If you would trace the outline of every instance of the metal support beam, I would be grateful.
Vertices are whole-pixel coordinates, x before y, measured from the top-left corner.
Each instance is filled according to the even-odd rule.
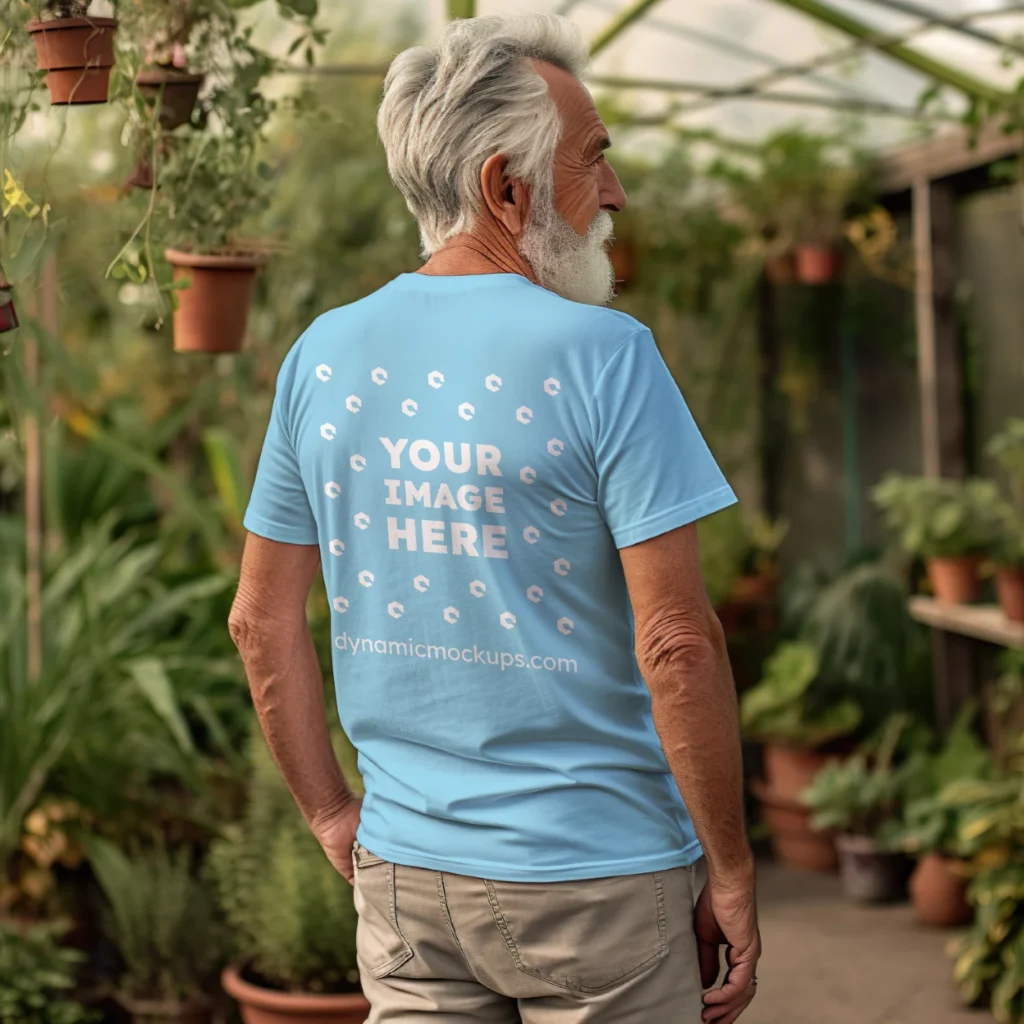
[[[726,36],[652,16],[645,19],[644,25],[661,33],[704,45],[710,48],[748,62],[755,63],[772,70],[784,70],[789,66],[779,57],[754,49]],[[837,94],[872,98],[869,93],[851,86],[846,82],[808,73],[808,79],[821,87]],[[618,5],[610,0],[586,0],[587,6],[612,13],[618,10]],[[562,14],[565,9],[576,5],[580,0],[567,0],[557,13]]]
[[[874,100],[798,93],[766,93],[744,87],[732,88],[714,88],[698,83],[663,80],[597,75],[587,77],[588,83],[616,89],[629,89],[655,91],[671,93],[690,93],[699,94],[704,98],[718,101],[732,99],[779,103],[789,105],[817,107],[859,113],[885,115],[921,120],[922,116],[917,110]],[[650,118],[631,119],[630,124],[656,124],[665,122],[663,115]]]
[[[939,14],[920,4],[906,0],[867,0],[865,1],[892,11],[922,18],[934,26],[942,27],[996,47],[1014,50],[1019,53],[1024,51],[1019,41],[1005,40],[991,33],[973,26],[959,18],[950,18]],[[985,11],[986,14],[995,15],[1001,12],[997,9]]]
[[[595,56],[627,28],[644,15],[659,0],[634,0],[624,9],[592,40],[590,48],[591,56]]]
[[[773,0],[776,2],[838,30],[943,84],[956,88],[968,96],[997,102],[1005,95],[1001,90],[966,72],[930,57],[902,43],[887,42],[878,30],[818,0]]]
[[[447,0],[447,15],[449,20],[473,18],[475,15],[475,0]]]

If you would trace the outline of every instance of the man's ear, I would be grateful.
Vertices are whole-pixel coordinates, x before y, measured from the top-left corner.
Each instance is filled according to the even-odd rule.
[[[481,189],[484,203],[491,217],[516,239],[521,236],[528,220],[529,210],[529,189],[521,179],[507,177],[507,158],[501,154],[495,154],[486,160],[481,169]]]

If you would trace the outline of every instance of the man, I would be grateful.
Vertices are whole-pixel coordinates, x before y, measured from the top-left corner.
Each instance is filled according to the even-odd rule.
[[[587,53],[574,26],[561,18],[533,16],[455,22],[434,49],[412,48],[393,61],[378,124],[391,175],[420,225],[427,262],[371,296],[318,318],[286,357],[245,526],[250,530],[232,622],[267,741],[307,821],[340,873],[355,884],[358,957],[373,1024],[405,1024],[431,1017],[450,1024],[656,1024],[734,1021],[753,997],[758,951],[752,858],[744,835],[736,703],[723,637],[702,583],[694,521],[735,501],[645,327],[605,308],[614,284],[605,246],[626,196],[605,158],[609,135],[580,79]],[[317,660],[304,613],[306,595],[321,564],[331,605],[336,689],[341,722],[357,749],[367,795],[360,805],[343,781],[329,743]],[[720,943],[730,964],[722,987],[700,994],[717,976]],[[694,907],[696,866],[703,850],[709,879]]]

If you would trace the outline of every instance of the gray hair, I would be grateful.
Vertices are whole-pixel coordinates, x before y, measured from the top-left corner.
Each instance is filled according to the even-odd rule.
[[[570,20],[552,15],[486,16],[449,23],[436,47],[413,47],[396,56],[386,78],[377,124],[391,176],[419,224],[426,255],[436,252],[451,237],[470,230],[481,203],[480,172],[485,161],[498,152],[508,157],[508,175],[527,181],[537,200],[551,191],[553,156],[562,125],[544,80],[526,62],[530,59],[548,62],[580,78],[588,63],[588,51],[579,29]]]

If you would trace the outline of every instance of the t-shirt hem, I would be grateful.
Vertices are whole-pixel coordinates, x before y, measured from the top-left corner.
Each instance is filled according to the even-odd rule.
[[[697,862],[704,855],[697,839],[680,849],[655,856],[622,860],[581,863],[571,867],[559,867],[543,869],[473,861],[462,861],[451,858],[437,858],[417,852],[401,850],[369,837],[359,836],[359,843],[376,856],[398,865],[496,881],[542,883],[581,880],[626,875],[635,875],[689,866]]]
[[[277,542],[308,546],[318,544],[319,539],[315,531],[311,534],[303,530],[274,523],[255,513],[249,512],[244,517],[243,524],[246,530],[257,535]]]
[[[693,522],[735,504],[738,499],[730,486],[726,485],[699,497],[688,501],[625,527],[621,527],[613,531],[613,537],[617,548],[621,549],[639,543]]]

